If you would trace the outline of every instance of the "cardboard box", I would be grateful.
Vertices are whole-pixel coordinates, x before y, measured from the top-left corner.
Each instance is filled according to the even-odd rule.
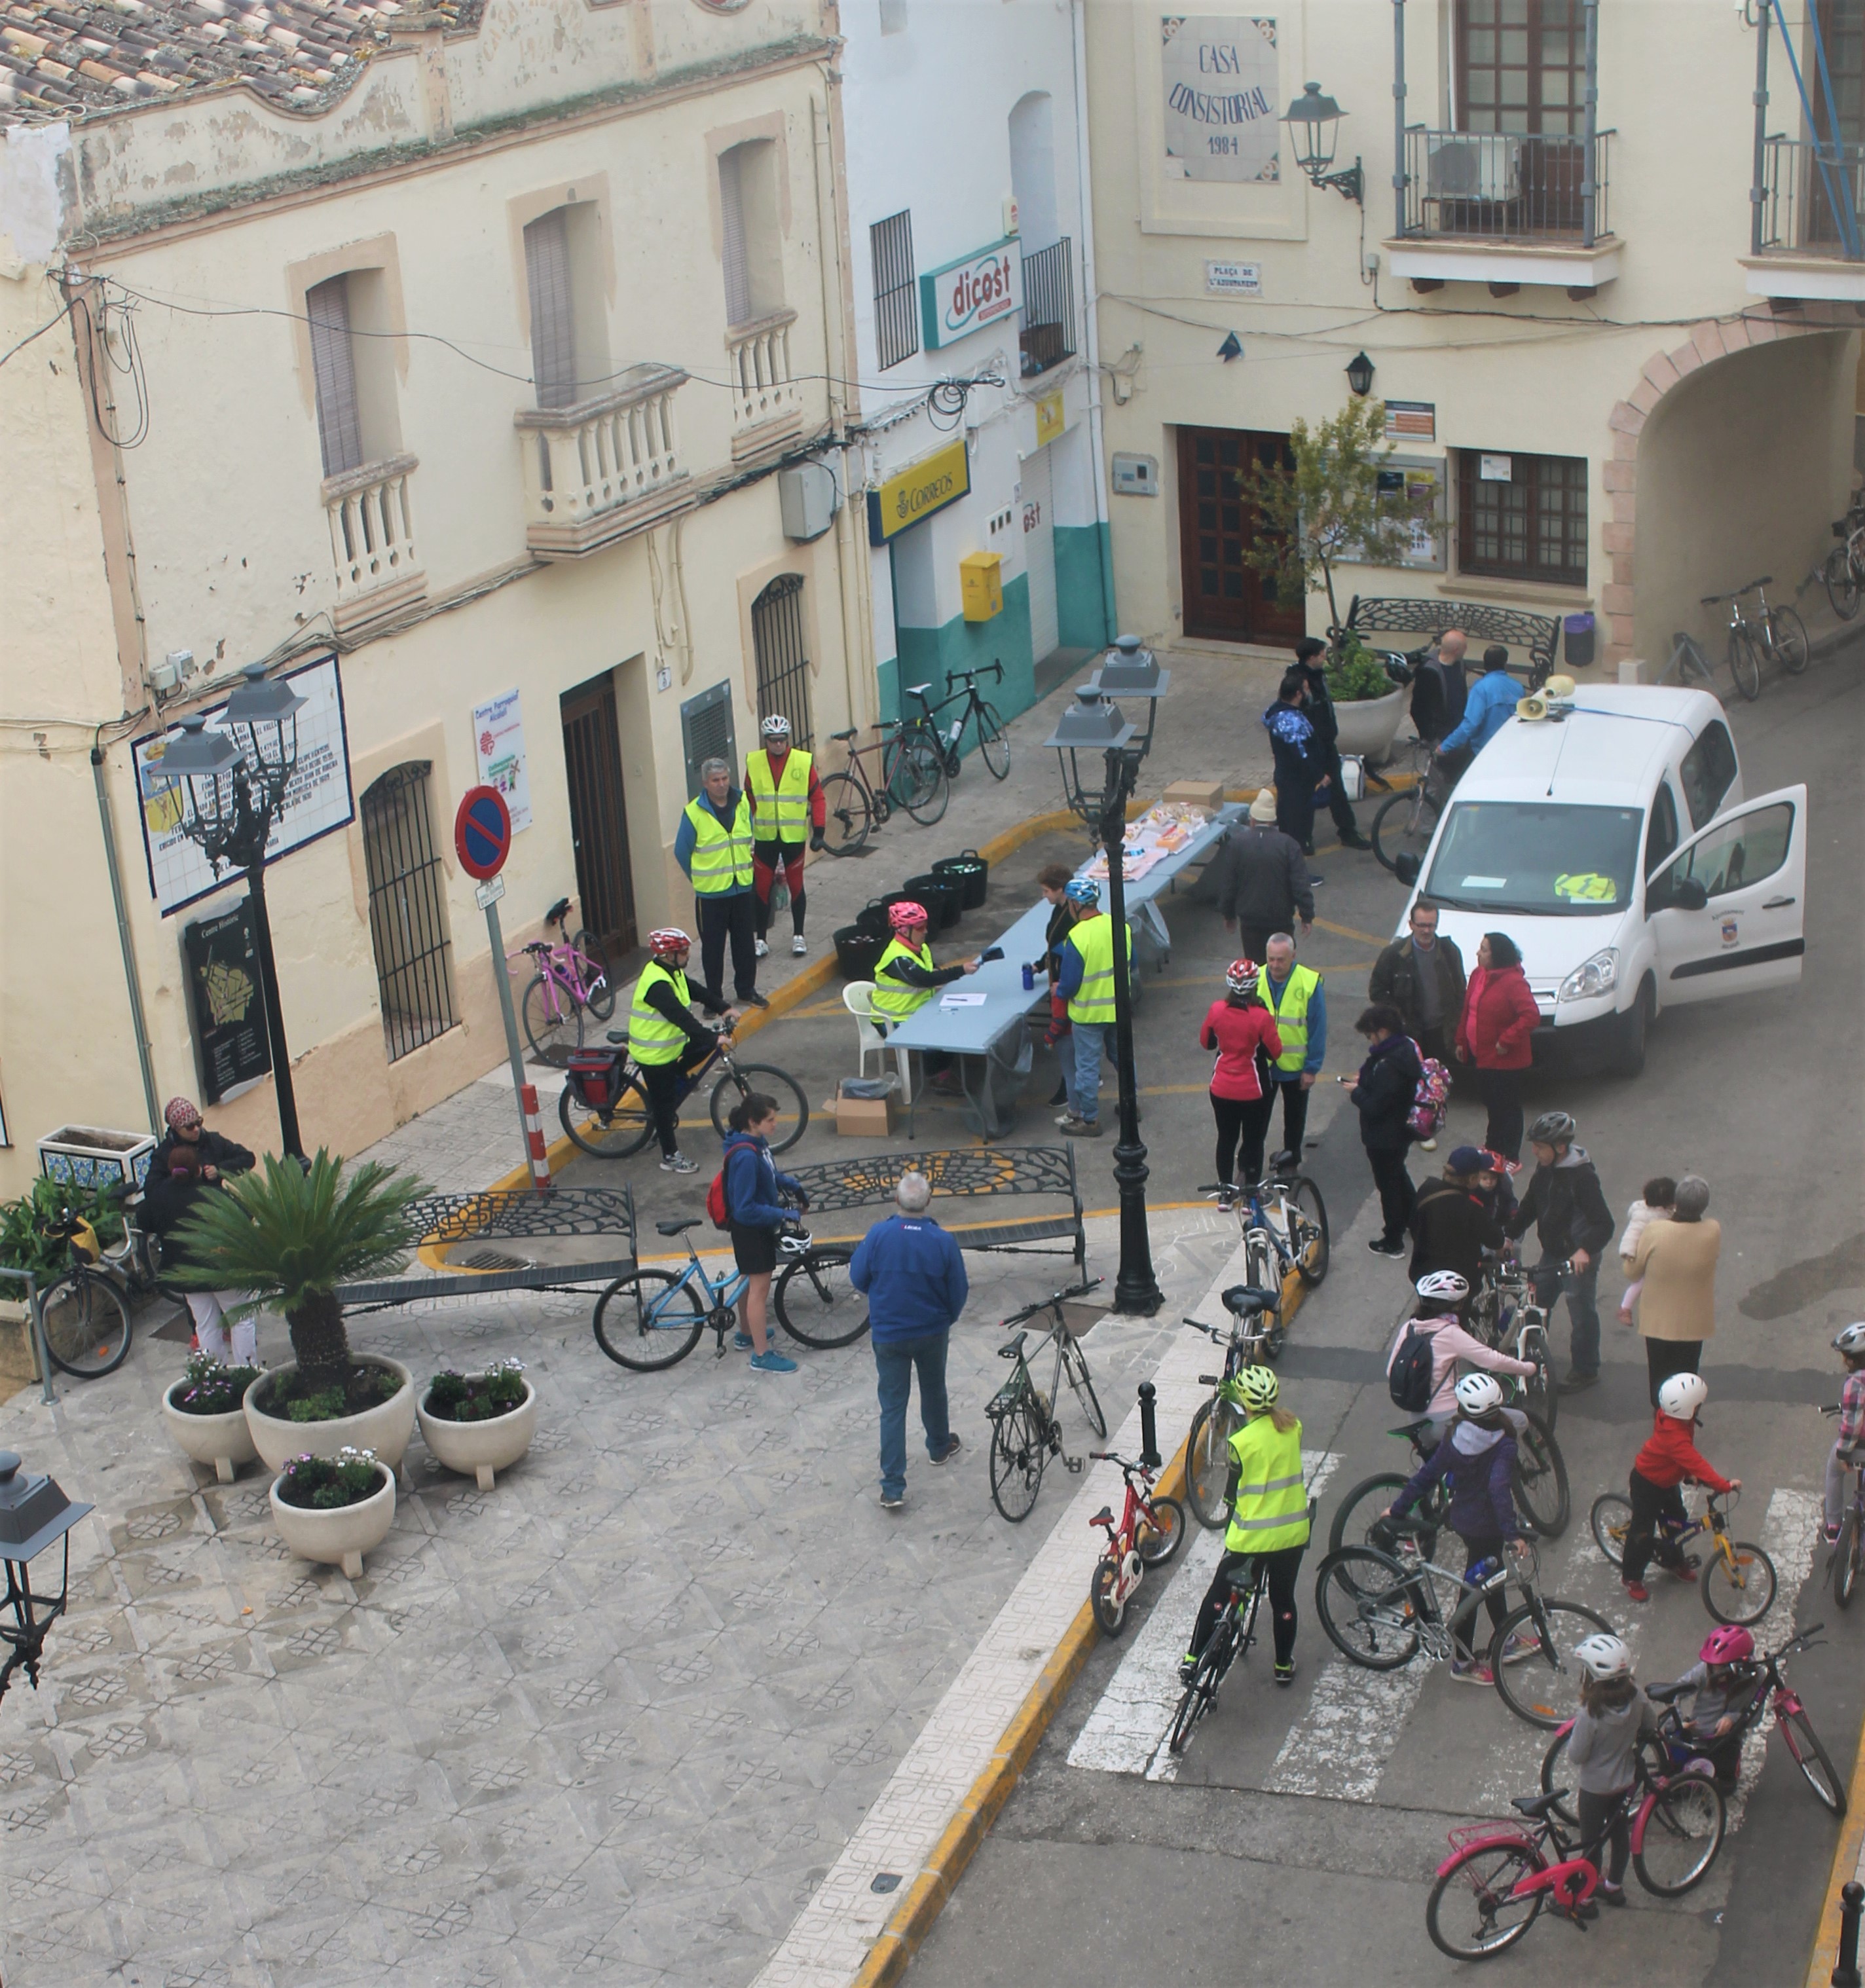
[[[828,1108],[834,1113],[838,1135],[868,1138],[889,1137],[894,1130],[893,1094],[878,1099],[861,1099],[840,1097]]]
[[[1166,786],[1163,798],[1166,803],[1197,806],[1210,814],[1215,814],[1223,805],[1224,791],[1222,782],[1187,779],[1173,782]]]

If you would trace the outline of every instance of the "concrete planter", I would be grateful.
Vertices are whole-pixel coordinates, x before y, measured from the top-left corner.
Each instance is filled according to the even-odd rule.
[[[270,1503],[276,1529],[286,1546],[299,1557],[316,1563],[337,1565],[350,1580],[359,1578],[363,1572],[363,1555],[378,1546],[391,1530],[396,1508],[397,1492],[394,1469],[384,1468],[381,1488],[369,1498],[351,1506],[327,1510],[308,1509],[289,1504],[281,1498],[276,1479],[270,1489]]]
[[[198,1464],[213,1468],[221,1484],[232,1483],[239,1466],[252,1462],[259,1455],[243,1407],[221,1415],[205,1415],[188,1413],[174,1405],[173,1395],[187,1384],[185,1377],[172,1384],[161,1400],[164,1423],[183,1452]]]
[[[1370,762],[1382,762],[1387,757],[1406,707],[1406,691],[1396,688],[1389,695],[1374,699],[1335,703],[1335,708],[1338,726],[1338,749],[1341,752],[1361,755]]]
[[[421,1435],[431,1454],[448,1469],[475,1478],[480,1490],[493,1489],[496,1471],[508,1469],[523,1456],[534,1437],[537,1418],[537,1398],[530,1382],[526,1381],[524,1401],[501,1416],[476,1422],[459,1422],[431,1414],[424,1403],[418,1412]]]
[[[371,1355],[355,1362],[387,1369],[399,1378],[400,1388],[388,1401],[361,1413],[323,1422],[300,1422],[268,1415],[255,1407],[255,1396],[268,1382],[296,1374],[296,1363],[287,1364],[259,1377],[246,1391],[243,1408],[258,1454],[276,1474],[293,1457],[306,1455],[333,1459],[345,1446],[371,1450],[391,1472],[399,1469],[415,1422],[415,1395],[409,1369],[391,1358]]]

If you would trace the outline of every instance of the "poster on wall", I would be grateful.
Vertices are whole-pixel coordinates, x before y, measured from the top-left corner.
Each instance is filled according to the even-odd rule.
[[[189,922],[183,929],[183,945],[204,1102],[211,1104],[222,1101],[269,1073],[272,1066],[250,900],[244,897],[230,909],[208,918]]]
[[[1387,458],[1377,472],[1379,492],[1382,496],[1404,496],[1412,514],[1410,531],[1393,564],[1416,570],[1445,570],[1447,563],[1445,529],[1447,487],[1444,464],[1441,458],[1410,458],[1396,455]],[[1339,555],[1344,563],[1366,563],[1364,551],[1357,546]]]
[[[297,762],[281,814],[273,826],[267,847],[267,864],[349,825],[354,814],[338,660],[333,654],[281,676],[306,702],[296,718]],[[166,731],[137,740],[132,748],[150,888],[164,917],[171,915],[235,881],[224,867],[218,877],[202,851],[181,833],[185,807],[181,788],[161,786],[157,776],[169,735]],[[225,730],[224,702],[205,711],[207,729]]]
[[[1276,21],[1262,17],[1164,15],[1161,20],[1166,172],[1169,177],[1205,181],[1273,183],[1279,180],[1279,90]]]
[[[472,715],[479,782],[496,788],[506,803],[513,833],[528,828],[532,822],[520,692],[516,688],[476,708]]]

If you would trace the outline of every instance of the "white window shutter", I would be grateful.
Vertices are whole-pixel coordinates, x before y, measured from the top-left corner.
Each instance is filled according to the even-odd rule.
[[[749,322],[753,316],[741,175],[743,149],[736,147],[722,154],[718,161],[722,216],[723,255],[728,325],[735,326]]]
[[[306,292],[306,303],[311,345],[317,417],[324,475],[330,478],[360,467],[364,460],[354,353],[350,324],[347,276],[339,275],[314,286]]]
[[[528,225],[524,230],[531,323],[531,340],[537,404],[543,408],[573,404],[579,397],[574,345],[570,246],[565,211],[560,207]]]

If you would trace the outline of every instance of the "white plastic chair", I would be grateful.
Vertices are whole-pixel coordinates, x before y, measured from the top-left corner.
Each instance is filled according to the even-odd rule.
[[[872,982],[853,981],[845,983],[841,992],[844,1006],[856,1019],[859,1057],[857,1074],[865,1077],[869,1056],[879,1057],[883,1070],[888,1057],[893,1057],[901,1089],[901,1103],[910,1105],[912,1100],[910,1050],[905,1048],[889,1048],[885,1035],[873,1019],[873,999],[876,988]]]

